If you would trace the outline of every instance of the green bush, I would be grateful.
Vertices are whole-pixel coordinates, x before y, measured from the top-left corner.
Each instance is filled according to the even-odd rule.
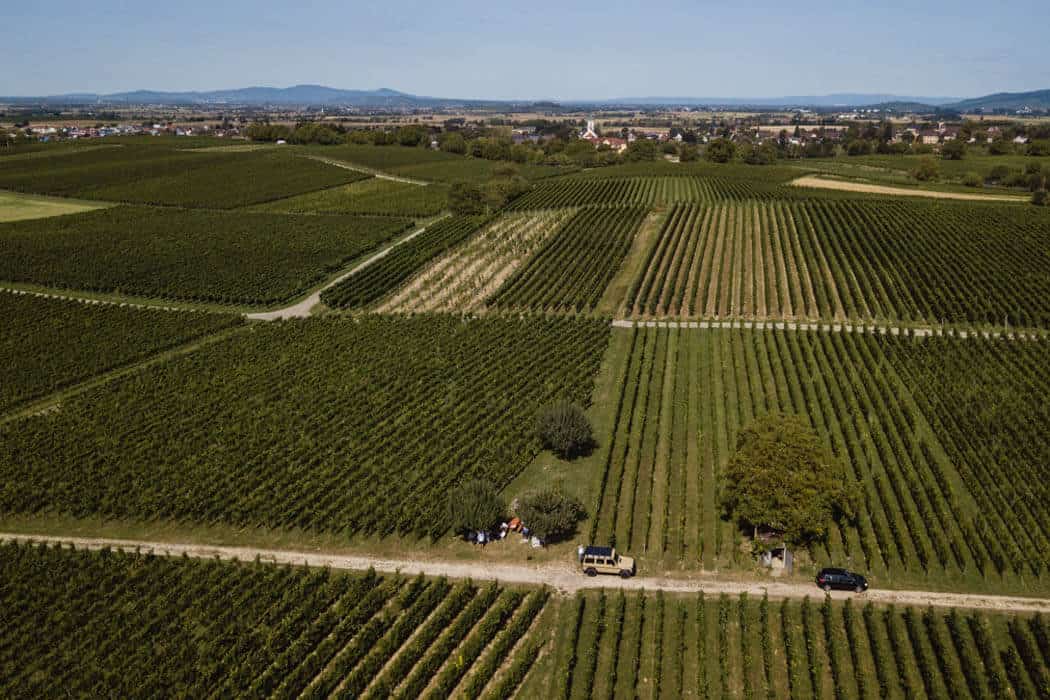
[[[574,404],[564,401],[542,408],[537,417],[535,431],[545,448],[550,449],[563,458],[571,459],[587,452],[594,447],[592,428],[582,408]]]
[[[548,490],[526,494],[520,498],[517,507],[517,514],[536,536],[545,543],[557,540],[572,535],[575,531],[577,522],[586,517],[586,513],[581,503],[574,497],[566,494],[557,489]]]
[[[1037,206],[1046,206],[1048,198],[1047,192],[1044,188],[1044,190],[1039,190],[1034,192],[1032,196],[1031,203]]]
[[[963,178],[963,184],[968,187],[980,187],[983,185],[983,181],[980,175],[975,172],[967,172]]]
[[[500,496],[497,490],[490,482],[480,479],[474,479],[465,482],[452,489],[447,495],[447,506],[448,522],[455,532],[469,532],[488,529],[500,521],[506,512],[506,503]]]
[[[929,181],[936,180],[939,175],[939,167],[935,160],[931,158],[923,158],[912,172],[913,177],[917,180],[922,181]]]

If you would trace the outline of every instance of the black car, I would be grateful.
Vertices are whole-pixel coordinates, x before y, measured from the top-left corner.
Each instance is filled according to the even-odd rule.
[[[844,590],[852,590],[858,593],[862,593],[868,589],[868,583],[864,576],[839,568],[823,568],[816,577],[816,584],[827,592],[833,589]]]

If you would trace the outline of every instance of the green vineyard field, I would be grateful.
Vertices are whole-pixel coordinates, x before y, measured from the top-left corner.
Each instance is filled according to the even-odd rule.
[[[23,158],[14,157],[0,161],[0,188],[22,192],[71,196],[78,196],[86,190],[109,185],[128,184],[151,178],[182,174],[189,176],[196,170],[203,170],[237,160],[236,154],[218,153],[196,153],[168,148],[125,146],[114,146],[100,149],[71,148],[47,149],[34,154],[43,157]]]
[[[1050,659],[1046,645],[1050,625],[1044,617],[1013,617],[964,611],[884,607],[852,601],[837,604],[828,600],[779,601],[741,597],[674,596],[660,592],[635,594],[605,590],[580,594],[559,611],[560,632],[546,678],[534,675],[522,689],[522,696],[557,698],[637,698],[649,700],[688,698],[926,698],[1043,697]]]
[[[719,481],[741,427],[755,416],[774,411],[804,415],[846,466],[863,494],[858,523],[834,527],[827,542],[810,548],[814,565],[847,565],[872,574],[873,580],[922,585],[1017,585],[1044,588],[1050,556],[1050,516],[1044,491],[1046,447],[1041,437],[1050,427],[1050,415],[1038,399],[1050,390],[1047,341],[932,339],[818,331],[729,330],[647,328],[621,331],[630,335],[619,380],[623,389],[614,411],[615,431],[606,449],[597,514],[589,526],[592,541],[612,543],[659,566],[751,567],[740,529],[722,517]],[[986,406],[992,395],[1000,398],[993,412]],[[1031,438],[1010,430],[1024,424]],[[941,367],[937,357],[953,358]]]
[[[515,654],[548,601],[545,589],[517,590],[490,584],[363,574],[334,574],[326,570],[169,558],[116,551],[92,553],[27,545],[0,544],[0,614],[4,623],[0,632],[0,693],[9,698],[79,697],[171,697],[442,698],[454,692],[466,697],[494,697],[510,676],[501,670],[504,654]]]
[[[656,245],[651,248],[643,273],[634,281],[625,303],[625,312],[636,316],[726,318],[793,318],[974,324],[1050,326],[1050,213],[1003,205],[870,201],[756,202],[675,206],[668,214]]]
[[[122,202],[209,208],[232,208],[326,188],[366,178],[365,174],[329,165],[285,151],[265,150],[245,152],[195,152],[174,147],[112,144],[102,148],[87,147],[40,151],[31,158],[7,158],[0,162],[0,189]]]
[[[484,217],[459,216],[446,218],[430,225],[420,235],[396,247],[386,256],[328,289],[324,290],[321,295],[322,302],[333,308],[363,308],[398,288],[431,261],[465,241],[488,220]]]
[[[632,205],[663,205],[684,202],[738,201],[756,199],[783,199],[797,197],[798,193],[765,181],[712,177],[643,177],[621,178],[573,177],[559,178],[541,182],[528,192],[514,201],[509,208],[513,210],[522,210],[601,205],[627,206]]]
[[[0,412],[15,405],[108,370],[236,324],[241,320],[233,315],[152,310],[42,298],[0,291],[0,318],[4,318],[4,332],[0,337]]]
[[[555,311],[580,311],[593,309],[600,300],[611,280],[622,264],[647,213],[645,207],[627,208],[590,208],[579,211],[552,236],[492,297],[490,306]]]
[[[339,145],[341,146],[305,149],[308,154],[334,159],[395,175],[431,182],[450,184],[457,182],[484,183],[493,177],[499,169],[507,168],[507,163],[463,156],[425,148],[393,146]],[[552,176],[561,172],[557,167],[529,165],[514,165],[515,171],[530,180]]]
[[[205,168],[195,167],[190,170],[103,186],[88,186],[78,192],[80,197],[110,201],[156,205],[224,209],[230,209],[274,200],[302,193],[325,189],[368,178],[366,174],[329,165],[313,159],[297,157],[285,152],[265,150],[231,154]],[[217,155],[213,153],[196,158],[209,158]]]
[[[537,409],[561,398],[587,405],[610,331],[606,321],[550,318],[466,320],[451,316],[390,317],[326,318],[253,325],[225,341],[93,389],[64,403],[60,411],[0,425],[0,513],[53,513],[139,520],[159,519],[345,533],[439,536],[447,530],[444,495],[460,479],[482,476],[502,488],[520,473],[540,451],[531,430]]]
[[[435,260],[377,306],[376,312],[413,312],[434,311],[472,312],[485,308],[486,301],[508,277],[531,257],[540,246],[564,224],[571,214],[567,209],[536,213],[503,215],[481,228],[479,232],[464,243]]]
[[[447,207],[448,188],[438,185],[421,186],[376,178],[369,178],[345,186],[326,189],[280,200],[257,206],[252,210],[291,213],[317,213],[334,214],[338,213],[368,215],[428,217],[439,213]]]
[[[44,285],[52,287],[233,304],[264,304],[280,302],[310,289],[329,273],[410,227],[411,220],[388,217],[312,216],[154,208],[124,206],[68,216],[0,224],[0,237],[5,253],[0,259],[0,280]]]

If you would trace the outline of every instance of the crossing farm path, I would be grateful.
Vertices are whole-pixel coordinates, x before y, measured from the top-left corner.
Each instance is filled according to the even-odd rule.
[[[388,255],[394,248],[415,238],[426,230],[426,225],[403,237],[331,280],[304,299],[290,306],[272,311],[244,314],[248,319],[269,321],[310,316],[312,308],[319,304],[321,293]]]
[[[793,186],[896,196],[903,196],[975,201],[993,201],[1023,203],[1028,201],[1027,197],[1011,195],[999,195],[914,189],[841,180],[828,179],[815,176],[805,176],[789,182]]]
[[[381,573],[422,574],[462,579],[493,580],[516,584],[547,585],[567,595],[583,589],[604,587],[679,593],[695,593],[761,596],[766,593],[774,599],[816,597],[823,593],[812,584],[765,581],[737,581],[710,574],[687,578],[674,578],[642,576],[626,580],[613,577],[585,577],[568,564],[536,566],[516,565],[485,561],[469,562],[326,554],[321,552],[264,549],[115,539],[47,536],[0,533],[0,541],[12,541],[70,545],[79,549],[96,550],[104,548],[149,551],[161,555],[248,561],[259,560],[279,564],[305,565],[345,570],[364,570],[372,568]],[[994,611],[1030,612],[1050,612],[1050,599],[905,590],[870,590],[859,597],[863,600],[884,604],[967,608]],[[834,599],[854,597],[851,593],[833,592]]]
[[[428,186],[430,183],[426,181],[391,174],[372,168],[339,160],[317,156],[308,156],[309,158],[335,167],[369,174],[379,179],[421,186]]]

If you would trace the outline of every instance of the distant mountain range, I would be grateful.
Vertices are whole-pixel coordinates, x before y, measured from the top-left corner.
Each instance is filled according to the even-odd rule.
[[[533,104],[539,101],[519,101],[439,98],[414,95],[387,88],[372,90],[346,90],[317,85],[297,85],[289,88],[255,87],[209,91],[171,92],[144,90],[107,94],[84,93],[31,97],[0,97],[0,102],[29,105],[84,105],[88,104],[121,105],[338,106],[365,108],[416,108],[446,106],[497,106],[515,104]],[[825,109],[867,107],[877,107],[916,111],[994,109],[1050,109],[1050,89],[1019,93],[999,93],[976,98],[899,96],[890,94],[844,93],[824,95],[740,98],[714,97],[628,97],[604,100],[573,100],[560,102],[564,106],[706,106],[768,108],[807,107]]]
[[[826,95],[742,98],[712,97],[631,97],[602,101],[621,104],[646,104],[663,105],[668,104],[691,105],[761,106],[778,107],[802,106],[807,107],[846,107],[863,106],[894,102],[923,104],[929,106],[940,106],[958,102],[961,98],[953,97],[906,97],[888,94],[837,93]]]
[[[76,93],[37,97],[0,97],[0,102],[24,104],[192,105],[296,106],[342,106],[388,108],[464,104],[487,104],[486,100],[456,100],[412,95],[387,88],[372,90],[346,90],[317,85],[297,85],[288,88],[254,87],[209,91],[170,92],[151,90],[140,90],[108,94]]]
[[[954,108],[961,110],[972,110],[980,108],[987,109],[1001,109],[1018,110],[1027,108],[1035,110],[1043,110],[1050,109],[1050,89],[1017,93],[998,93],[977,98],[963,100],[953,105]]]

